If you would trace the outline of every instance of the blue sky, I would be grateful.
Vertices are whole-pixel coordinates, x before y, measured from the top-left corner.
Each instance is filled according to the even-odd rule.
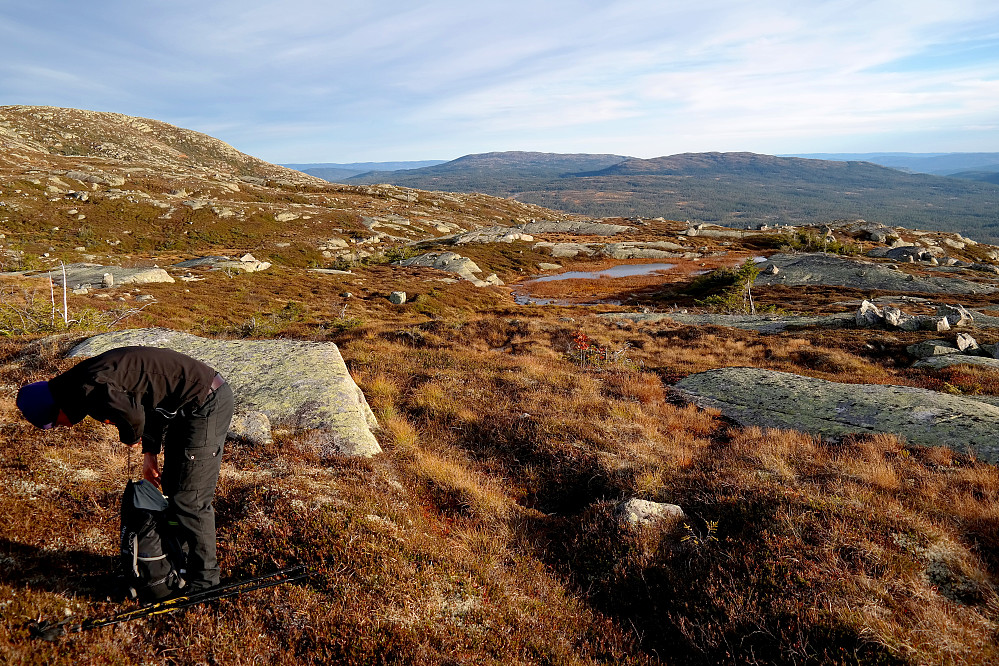
[[[586,0],[424,1],[232,0],[53,1],[0,0],[0,104],[34,104],[104,110],[157,119],[213,135],[252,155],[277,163],[449,159],[471,153],[506,150],[605,153],[650,157],[685,152],[749,150],[762,153],[999,151],[999,4],[993,0],[699,0]]]

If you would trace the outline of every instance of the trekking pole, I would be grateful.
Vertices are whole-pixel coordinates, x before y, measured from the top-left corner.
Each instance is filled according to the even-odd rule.
[[[302,565],[296,565],[254,578],[222,585],[202,591],[176,597],[119,613],[104,619],[88,619],[76,624],[69,624],[69,619],[60,622],[38,621],[30,622],[28,626],[31,636],[52,642],[64,635],[122,623],[146,617],[169,613],[207,602],[239,595],[251,591],[270,587],[307,578],[311,573]]]

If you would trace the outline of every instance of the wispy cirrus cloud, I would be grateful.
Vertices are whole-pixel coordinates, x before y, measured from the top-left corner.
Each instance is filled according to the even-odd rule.
[[[755,150],[761,152],[864,150],[999,150],[993,127],[999,114],[999,5],[977,1],[830,0],[821,2],[706,0],[691,7],[651,0],[474,3],[440,0],[418,3],[302,0],[132,3],[98,0],[82,13],[74,2],[42,0],[7,8],[0,20],[0,79],[1,102],[79,106],[153,117],[215,134],[243,150],[274,161],[338,161],[453,157],[483,150],[528,149],[574,152],[611,152],[650,156],[690,150]]]

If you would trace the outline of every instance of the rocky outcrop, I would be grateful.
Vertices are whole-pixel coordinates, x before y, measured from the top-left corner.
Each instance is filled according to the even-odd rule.
[[[164,269],[158,267],[146,268],[125,268],[117,266],[107,266],[91,263],[74,263],[65,266],[65,283],[68,288],[75,289],[96,289],[114,286],[159,283],[171,283],[175,281]],[[63,273],[62,268],[34,275],[34,277],[51,278],[56,285],[63,286]]]
[[[657,242],[629,242],[609,243],[600,248],[600,253],[613,259],[645,259],[676,258],[680,256],[678,252],[685,252],[690,248],[667,241],[659,241]]]
[[[764,268],[770,265],[778,266],[778,274],[770,274],[764,271],[757,278],[755,284],[762,286],[774,285],[797,286],[826,285],[885,291],[962,294],[992,294],[998,289],[994,285],[974,282],[954,277],[918,277],[885,265],[833,255],[815,253],[811,254],[777,254],[770,257]]]
[[[650,323],[726,326],[746,330],[751,330],[769,334],[811,327],[836,328],[853,327],[855,316],[848,314],[801,316],[753,315],[695,314],[684,311],[667,313],[601,313],[599,317],[645,324]]]
[[[587,256],[593,256],[597,251],[586,244],[576,243],[567,243],[539,242],[534,245],[533,249],[539,251],[547,250],[553,258],[573,258],[580,255]]]
[[[951,395],[918,388],[889,385],[844,384],[763,369],[735,367],[712,370],[688,376],[674,386],[677,391],[702,407],[715,408],[741,425],[794,429],[835,438],[850,433],[893,433],[913,444],[931,446],[948,446],[960,453],[972,453],[980,459],[994,463],[999,461],[999,444],[994,436],[999,423],[999,408],[968,397]]]
[[[286,340],[214,340],[165,329],[134,329],[103,334],[90,338],[71,350],[70,357],[90,357],[116,347],[140,345],[174,349],[209,364],[223,375],[233,389],[237,411],[260,411],[276,424],[297,430],[321,430],[330,433],[332,447],[339,453],[351,456],[371,456],[381,451],[372,431],[378,424],[361,391],[351,377],[335,344]]]
[[[940,332],[950,330],[951,324],[948,316],[939,314],[935,316],[909,314],[896,307],[889,305],[882,309],[870,301],[864,300],[855,314],[856,325],[861,328],[870,328],[877,327],[909,331],[928,330],[934,330]]]
[[[179,268],[190,268],[207,266],[214,270],[238,270],[246,273],[261,271],[270,268],[272,264],[269,262],[257,260],[253,255],[248,253],[236,260],[226,256],[219,256],[205,257],[188,260],[177,263],[175,266]]]
[[[635,230],[632,226],[583,221],[534,221],[515,227],[522,232],[529,234],[558,233],[578,235],[611,236],[621,233]]]
[[[763,230],[733,229],[711,224],[696,224],[679,233],[691,237],[720,238],[745,238],[771,232]]]
[[[958,354],[962,351],[946,340],[933,339],[924,341],[907,346],[905,351],[915,358],[920,359],[953,354]]]
[[[522,231],[517,228],[501,227],[485,227],[466,232],[458,235],[451,239],[454,245],[497,243],[512,243],[516,241],[530,242],[534,240],[533,236]]]
[[[484,272],[470,258],[464,257],[453,252],[446,252],[442,253],[428,253],[397,262],[403,266],[416,266],[429,267],[452,273],[463,279],[467,280],[480,287],[502,285],[503,283],[495,274],[491,274],[483,280],[474,274]]]

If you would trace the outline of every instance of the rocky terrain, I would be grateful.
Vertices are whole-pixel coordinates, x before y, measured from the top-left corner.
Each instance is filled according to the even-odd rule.
[[[810,226],[739,229],[655,217],[589,218],[495,197],[380,185],[336,185],[254,159],[212,138],[151,120],[68,109],[0,106],[0,409],[5,415],[0,437],[0,661],[12,663],[660,663],[996,663],[999,622],[999,474],[993,433],[999,424],[999,249],[955,232],[914,230],[870,220],[834,219]],[[216,499],[223,575],[234,580],[296,563],[310,567],[310,580],[174,614],[68,636],[53,644],[31,638],[31,619],[100,617],[117,611],[105,578],[116,554],[117,506],[129,463],[111,428],[88,421],[69,431],[36,431],[16,415],[16,388],[71,367],[76,359],[122,343],[168,346],[206,360],[230,378],[238,405]]]

